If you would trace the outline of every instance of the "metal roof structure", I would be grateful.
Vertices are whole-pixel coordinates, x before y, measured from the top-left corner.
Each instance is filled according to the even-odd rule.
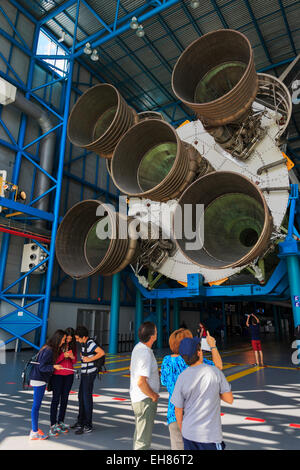
[[[85,0],[80,2],[79,12],[77,12],[77,2],[70,0],[21,0],[18,2],[58,39],[64,33],[63,45],[70,48],[73,42],[73,34],[77,22],[76,45],[76,55],[89,65],[103,80],[116,85],[124,97],[138,112],[149,109],[163,112],[166,119],[176,125],[189,117],[191,113],[174,96],[171,86],[171,76],[174,65],[182,52],[189,44],[200,36],[211,31],[223,28],[235,29],[246,35],[250,41],[254,52],[256,71],[279,76],[300,52],[300,6],[298,1],[288,0],[218,0],[200,1],[198,8],[192,8],[190,0]],[[295,159],[300,148],[300,110],[293,114],[289,132],[289,144]],[[145,36],[137,37],[136,32],[129,27],[133,15],[143,25]],[[84,46],[88,41],[99,54],[99,61],[93,62],[90,57],[83,52]]]

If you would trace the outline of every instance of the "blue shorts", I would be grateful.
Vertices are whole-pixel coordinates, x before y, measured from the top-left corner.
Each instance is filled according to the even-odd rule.
[[[224,442],[220,444],[214,443],[202,443],[188,440],[183,437],[184,446],[184,450],[191,450],[189,451],[196,450],[224,450],[226,446]]]

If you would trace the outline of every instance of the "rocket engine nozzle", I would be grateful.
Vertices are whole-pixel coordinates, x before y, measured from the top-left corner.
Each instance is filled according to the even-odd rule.
[[[68,136],[70,141],[75,145],[94,152],[105,158],[111,158],[115,147],[123,135],[138,119],[134,110],[129,107],[116,88],[109,84],[98,84],[87,90],[77,101],[71,111],[68,123]]]
[[[273,225],[271,216],[264,197],[260,189],[247,178],[237,173],[221,171],[211,173],[202,177],[189,186],[179,200],[174,216],[174,237],[179,248],[192,262],[202,267],[213,269],[233,268],[245,265],[260,256],[268,246]],[[193,233],[193,240],[186,236],[186,227],[191,228],[189,234]],[[197,205],[203,205],[201,215],[197,214]],[[189,218],[185,217],[185,213],[189,213]]]
[[[181,141],[173,127],[164,121],[156,119],[144,120],[130,128],[117,145],[111,163],[111,175],[116,186],[125,194],[129,196],[141,197],[163,202],[175,198],[200,174],[204,174],[208,171],[212,171],[212,167],[208,163],[191,144]]]
[[[174,68],[172,76],[172,87],[175,94],[182,102],[193,110],[206,127],[216,127],[239,121],[247,113],[255,98],[258,87],[258,80],[254,65],[253,52],[249,40],[241,33],[233,30],[225,29],[208,33],[198,39],[188,46],[179,58]]]

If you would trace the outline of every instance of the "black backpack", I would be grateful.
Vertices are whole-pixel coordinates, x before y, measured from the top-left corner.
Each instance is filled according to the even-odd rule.
[[[25,366],[21,375],[22,379],[22,385],[23,389],[26,389],[30,384],[30,376],[32,369],[34,365],[39,364],[38,360],[39,352],[36,352],[31,358],[25,365]]]
[[[99,373],[103,371],[107,372],[105,364],[106,359],[106,355],[105,355],[100,358],[94,361],[94,365],[97,369],[97,374],[99,379],[100,378],[100,374]],[[93,338],[88,338],[90,339],[96,343],[97,347],[101,347],[97,339]],[[85,353],[87,352],[87,341],[84,345]]]

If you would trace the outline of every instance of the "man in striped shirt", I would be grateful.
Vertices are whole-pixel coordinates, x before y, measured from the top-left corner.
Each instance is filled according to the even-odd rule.
[[[79,412],[77,421],[71,428],[75,429],[75,434],[80,434],[92,432],[93,428],[92,425],[93,403],[93,390],[94,382],[98,372],[97,368],[95,365],[95,361],[105,355],[104,350],[97,345],[93,339],[89,338],[87,327],[82,326],[78,326],[75,332],[76,341],[81,344],[81,378],[78,397],[79,401]]]

